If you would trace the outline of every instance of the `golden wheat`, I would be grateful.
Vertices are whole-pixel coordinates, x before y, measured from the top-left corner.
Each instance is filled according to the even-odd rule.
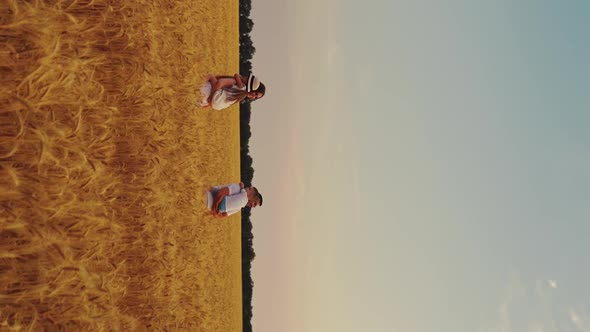
[[[221,221],[210,218],[203,206],[203,190],[210,185],[239,180],[239,119],[236,106],[226,111],[199,110],[195,106],[199,86],[207,72],[232,74],[238,70],[238,1],[188,1],[160,0],[148,1],[76,0],[32,1],[0,0],[0,330],[70,330],[81,331],[146,330],[241,331],[240,224],[237,216]]]

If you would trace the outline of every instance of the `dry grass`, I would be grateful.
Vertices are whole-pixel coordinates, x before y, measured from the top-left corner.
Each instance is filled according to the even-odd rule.
[[[199,0],[195,1],[155,0],[138,1],[80,0],[28,1],[0,0],[0,330],[156,330],[241,331],[240,223],[237,216],[222,221],[210,218],[204,208],[202,192],[207,186],[239,180],[239,129],[237,107],[224,111],[198,110],[194,105],[203,76],[209,72],[231,74],[238,70],[238,1]]]

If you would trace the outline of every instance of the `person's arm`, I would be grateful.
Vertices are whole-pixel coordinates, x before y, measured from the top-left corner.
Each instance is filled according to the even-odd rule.
[[[207,100],[210,106],[213,99],[214,94],[218,91],[224,88],[230,87],[236,85],[238,85],[241,89],[244,85],[243,79],[239,79],[236,77],[240,77],[237,73],[234,77],[228,76],[220,76],[208,75],[207,80],[211,86],[211,91]]]
[[[242,208],[246,206],[248,202],[248,199],[247,192],[243,189],[242,188],[238,194],[231,195],[226,197],[225,202],[226,209],[225,209],[228,213],[229,216],[233,213],[240,211]]]
[[[218,207],[226,196],[236,195],[240,193],[244,186],[242,182],[238,183],[232,183],[213,187],[209,187],[209,192],[214,193],[212,192],[217,191],[213,199],[212,210],[218,211]]]
[[[215,90],[215,87],[218,83],[218,77],[214,75],[210,74],[208,76],[207,74],[206,80],[210,85],[211,86],[211,90],[207,99],[207,101],[209,105],[207,106],[211,106],[212,101]]]
[[[214,85],[212,83],[212,86],[210,94],[207,101],[208,101],[209,105],[212,105],[214,94],[215,96],[216,92],[225,88],[234,86],[236,82],[233,78],[220,78],[222,79],[218,79]]]
[[[210,86],[214,87],[216,83],[217,85],[218,79],[215,75],[211,75],[211,74],[207,76],[207,81],[212,85]]]
[[[244,86],[247,82],[247,77],[242,76],[238,73],[237,73],[232,76],[226,75],[218,75],[220,76],[208,75],[207,77],[207,81],[211,82],[213,87],[218,81],[231,82],[233,86],[234,85],[238,85],[240,88]]]
[[[239,88],[243,88],[245,85],[245,78],[244,78],[239,74],[237,72],[234,76],[235,82],[236,80],[236,84]]]
[[[213,93],[218,90],[238,84],[235,78],[231,77],[217,77],[215,84],[212,84],[212,93]]]
[[[229,188],[229,195],[232,195],[239,194],[243,188],[240,184],[241,183],[233,183],[226,186]]]

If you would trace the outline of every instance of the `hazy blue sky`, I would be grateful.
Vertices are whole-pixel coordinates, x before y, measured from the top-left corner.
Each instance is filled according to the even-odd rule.
[[[590,64],[590,2],[586,1],[430,0],[387,1],[253,0],[255,71],[268,86],[266,98],[253,104],[251,148],[256,172],[254,180],[265,197],[265,206],[253,211],[256,258],[253,265],[255,331],[409,331],[590,332],[590,263],[590,131]]]

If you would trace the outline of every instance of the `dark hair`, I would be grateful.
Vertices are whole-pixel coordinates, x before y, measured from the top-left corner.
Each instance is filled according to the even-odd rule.
[[[255,191],[258,198],[260,202],[260,205],[258,206],[262,206],[263,201],[263,197],[262,196],[256,187],[252,187]]]
[[[261,82],[258,88],[259,89],[254,90],[254,91],[262,93],[262,96],[266,95],[265,94],[266,88],[264,84],[262,83]]]
[[[233,87],[228,87],[223,89],[228,92],[228,98],[230,101],[239,102],[246,101],[251,102],[252,100],[247,97],[248,95],[248,91]],[[264,84],[262,83],[261,82],[257,90],[252,90],[252,92],[258,92],[263,93],[261,97],[265,95],[266,88]],[[255,100],[259,99],[258,97],[257,99],[253,99]]]
[[[227,88],[222,88],[227,92],[228,98],[230,101],[237,102],[241,102],[242,100],[246,99],[247,95],[247,91],[238,88],[230,87],[225,87]]]

